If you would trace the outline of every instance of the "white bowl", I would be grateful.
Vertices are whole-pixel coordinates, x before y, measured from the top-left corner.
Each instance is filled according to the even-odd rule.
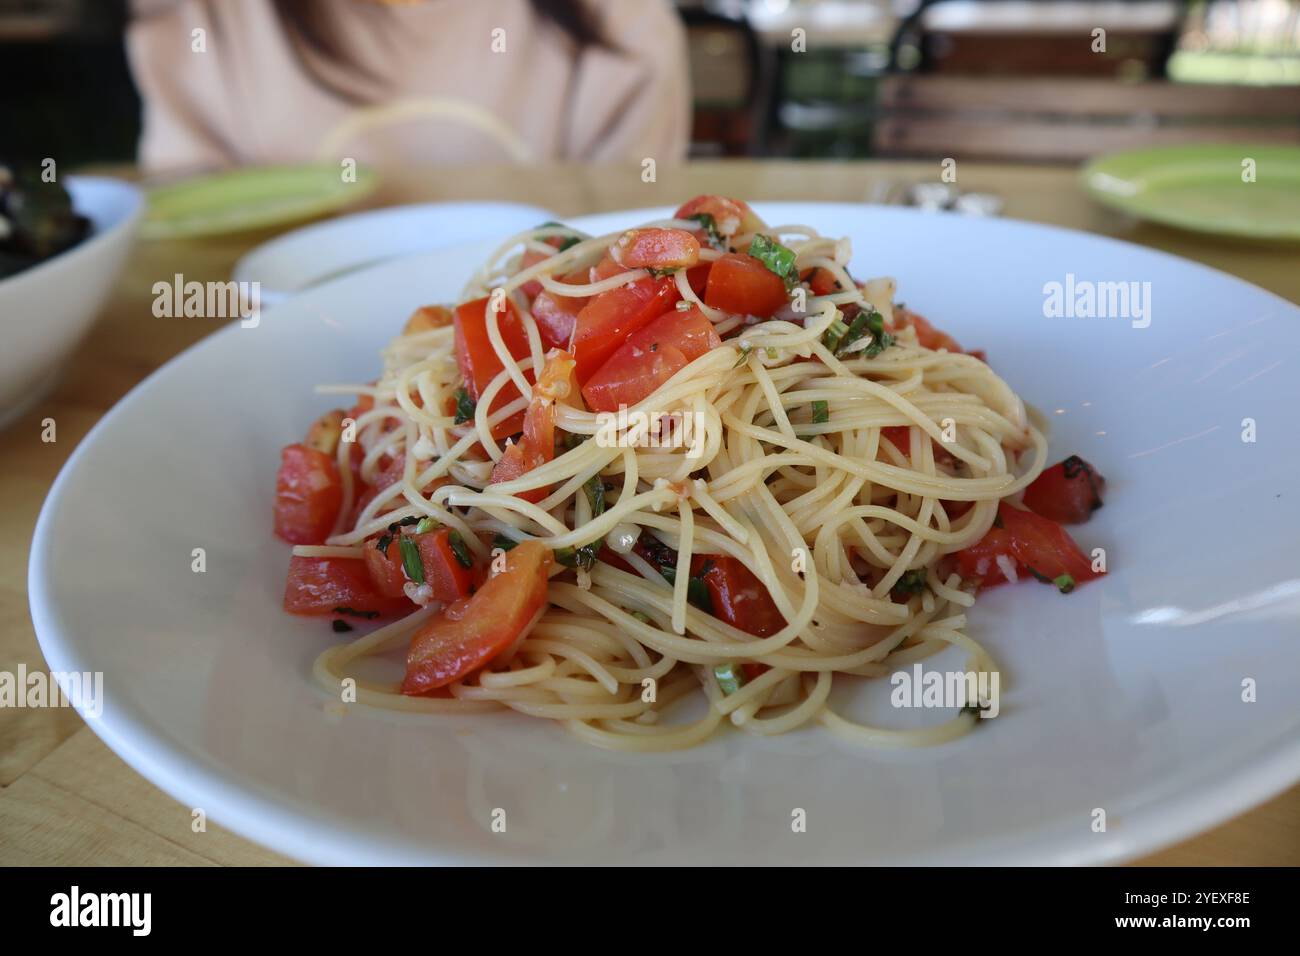
[[[91,326],[126,257],[144,207],[143,193],[133,185],[105,177],[69,177],[68,186],[76,211],[92,220],[94,232],[78,245],[0,282],[0,425],[13,419],[52,388],[60,365]]]

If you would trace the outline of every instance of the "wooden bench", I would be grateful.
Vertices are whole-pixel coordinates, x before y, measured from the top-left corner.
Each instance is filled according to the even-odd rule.
[[[996,78],[949,75],[905,74],[883,78],[878,90],[875,153],[883,157],[941,157],[1071,162],[1118,149],[1212,141],[1300,144],[1300,87],[1219,86],[1151,81],[1126,84],[1113,79],[1036,77]]]

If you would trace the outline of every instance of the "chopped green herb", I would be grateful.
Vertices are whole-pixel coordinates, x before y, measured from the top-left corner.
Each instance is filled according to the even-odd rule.
[[[747,347],[742,348],[738,359],[733,366],[733,369],[740,367],[746,363],[752,351],[752,347],[747,346]]]
[[[726,251],[726,242],[718,230],[714,215],[707,213],[699,213],[686,218],[700,223],[707,235],[709,244],[714,248],[722,251]]]
[[[672,275],[679,271],[679,267],[673,267],[660,269],[649,267],[644,267],[651,278],[659,278]]]
[[[653,625],[651,618],[643,612],[638,610],[633,610],[629,612],[630,616],[644,624]]]
[[[769,360],[776,361],[779,359],[779,352],[775,347],[767,346],[764,350]]]
[[[848,350],[849,346],[863,337],[867,330],[868,322],[868,313],[859,312],[848,325],[847,329],[837,344],[836,354],[840,354]]]
[[[353,630],[352,626],[347,622],[341,619],[334,619],[332,622],[332,628],[334,632],[339,633],[349,632]]]
[[[701,577],[692,577],[688,579],[687,597],[689,603],[711,615],[713,610],[710,594],[706,584]]]
[[[1070,574],[1064,574],[1051,578],[1035,569],[1026,565],[1026,568],[1035,579],[1042,583],[1049,583],[1055,585],[1061,593],[1069,593],[1075,589],[1076,585],[1075,579]]]
[[[575,548],[569,547],[557,549],[554,553],[555,560],[564,567],[588,570],[594,565],[599,548],[597,543],[592,543]]]
[[[742,666],[735,662],[726,662],[714,666],[713,672],[719,687],[725,695],[729,696],[737,692],[746,682]]]
[[[473,567],[473,560],[465,541],[457,530],[450,530],[448,537],[448,544],[458,563],[467,568]]]
[[[377,618],[379,615],[379,611],[365,611],[359,610],[346,606],[339,606],[332,609],[332,613],[343,614],[369,619]]]
[[[510,550],[517,546],[518,542],[501,533],[497,533],[493,540],[493,547],[506,551]]]
[[[639,540],[640,548],[654,565],[668,585],[675,587],[676,579],[678,556],[675,550],[662,542],[652,534],[643,534]],[[699,574],[688,578],[687,589],[688,602],[707,613],[713,612],[710,594],[703,577],[713,568],[714,564],[711,560],[706,560],[700,570]]]
[[[398,539],[403,566],[407,576],[411,581],[417,584],[425,584],[425,571],[418,547],[412,538],[403,536]]]
[[[884,330],[883,317],[879,312],[872,311],[868,317],[868,326],[872,334],[872,341],[863,351],[866,357],[871,358],[879,354],[889,347],[894,344],[894,337]]]
[[[829,342],[824,341],[834,354],[842,354],[848,351],[853,344],[869,334],[870,339],[867,345],[860,350],[866,358],[874,357],[894,343],[894,337],[884,330],[883,317],[878,311],[859,312],[845,329],[842,335],[837,336],[833,345]]]
[[[758,259],[772,272],[782,279],[788,291],[798,284],[798,271],[795,264],[796,254],[790,249],[770,237],[761,234],[754,236],[749,249],[749,255]]]
[[[603,514],[605,510],[605,488],[602,479],[597,475],[589,479],[583,486],[591,508],[592,518],[597,517]]]
[[[423,534],[440,528],[440,523],[431,517],[424,517],[415,525],[415,534]]]
[[[816,424],[829,423],[829,409],[828,402],[823,400],[820,400],[812,402],[812,423]]]
[[[922,593],[926,588],[926,571],[922,569],[913,569],[903,574],[893,587],[891,593],[897,595],[908,595]]]
[[[848,331],[848,326],[842,321],[836,318],[831,324],[824,333],[822,340],[823,345],[833,354],[837,353],[841,342]]]
[[[463,424],[472,420],[475,416],[476,404],[465,388],[461,387],[454,392],[456,413],[454,418],[455,424]]]
[[[713,614],[713,608],[710,593],[704,578],[715,564],[710,560],[706,560],[702,566],[699,574],[688,579],[687,594],[688,602],[707,613]]]

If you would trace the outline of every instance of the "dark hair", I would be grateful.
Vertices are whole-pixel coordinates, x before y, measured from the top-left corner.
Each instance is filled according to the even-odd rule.
[[[579,47],[590,46],[601,46],[605,43],[591,9],[583,0],[529,0],[534,12],[542,19],[548,21],[562,31]]]
[[[330,31],[321,0],[273,0],[276,11],[283,25],[299,39],[320,54],[332,59],[340,56],[341,48]],[[601,46],[605,43],[592,10],[585,0],[528,0],[536,16],[557,28],[578,47]],[[370,4],[376,14],[384,13],[382,5]]]
[[[328,61],[342,60],[343,49],[331,27],[329,13],[323,0],[272,0],[278,19],[297,47],[295,53],[301,59],[303,48]],[[529,0],[534,13],[541,19],[556,28],[579,50],[587,46],[605,46],[606,42],[600,31],[597,20],[586,0]],[[318,81],[342,98],[354,104],[367,98],[352,88],[344,88],[330,81]],[[381,16],[388,12],[380,3],[365,3],[372,15]],[[376,80],[374,76],[363,76],[361,81]]]

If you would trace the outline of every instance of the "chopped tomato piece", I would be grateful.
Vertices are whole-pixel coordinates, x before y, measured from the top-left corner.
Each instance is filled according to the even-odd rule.
[[[454,314],[456,355],[459,368],[467,390],[476,401],[483,391],[504,368],[489,339],[486,324],[486,308],[490,299],[484,297],[458,306]],[[530,353],[526,331],[512,304],[506,299],[506,311],[498,314],[498,327],[510,355],[517,359],[527,358]],[[508,382],[498,393],[489,411],[493,412],[520,397],[514,382]],[[493,438],[500,438],[515,433],[519,427],[517,418],[513,416],[492,428]],[[533,376],[530,370],[524,374],[531,381]]]
[[[635,282],[600,294],[589,300],[579,313],[573,339],[573,352],[578,380],[583,383],[617,350],[630,335],[670,308],[679,297],[674,280],[670,277],[641,279]]]
[[[590,268],[588,278],[591,283],[599,282],[630,270],[617,262],[607,253],[596,265]]]
[[[699,263],[700,244],[694,235],[680,228],[653,228],[630,229],[621,235],[609,249],[609,256],[618,264],[629,269],[644,268],[660,270],[692,267]]]
[[[413,604],[405,598],[386,597],[375,585],[364,561],[353,558],[313,558],[293,556],[290,562],[284,597],[284,608],[291,613],[307,615],[325,615],[341,607],[365,613],[376,612],[382,615],[402,613],[410,610]]]
[[[457,558],[451,544],[451,529],[442,528],[428,533],[405,536],[416,545],[424,571],[424,581],[432,590],[434,600],[449,603],[470,594],[473,582],[472,565],[467,567]],[[403,597],[405,585],[411,580],[406,574],[400,544],[401,535],[392,535],[385,551],[378,551],[376,538],[369,539],[365,544],[365,561],[375,587],[384,597]]]
[[[370,411],[374,406],[374,398],[370,395],[360,395],[357,402],[347,413],[346,417],[350,418],[354,421],[366,412]]]
[[[629,574],[637,575],[638,573],[623,557],[603,543],[597,555],[597,559]]]
[[[1064,591],[1100,576],[1100,572],[1093,571],[1091,563],[1060,524],[1047,518],[1002,502],[998,507],[997,522],[980,541],[957,554],[958,571],[963,578],[978,579],[987,587],[1006,581],[1006,576],[998,561],[999,556],[1011,561],[1018,575],[1028,575],[1049,583],[1068,575],[1071,581]]]
[[[455,339],[457,362],[466,387],[472,397],[476,400],[504,366],[494,349],[487,333],[486,314],[489,298],[485,297],[459,305],[454,313]],[[497,315],[499,331],[510,355],[517,359],[527,358],[529,351],[527,334],[511,302],[507,298],[504,311]],[[512,398],[518,396],[517,390],[508,385],[501,395],[513,390]]]
[[[911,326],[916,332],[918,343],[921,347],[933,350],[945,349],[959,355],[964,351],[953,337],[935,327],[919,314],[903,308],[895,308],[894,313],[894,323],[897,328]]]
[[[531,311],[539,329],[539,334],[546,349],[556,348],[569,351],[578,314],[587,302],[588,298],[563,296],[549,291],[540,291],[533,301]],[[588,276],[574,273],[561,278],[560,282],[573,285],[588,284]]]
[[[882,437],[889,439],[904,456],[911,457],[911,447],[910,426],[887,426],[882,429]],[[956,463],[956,459],[941,442],[931,439],[934,458],[937,465],[951,467]],[[949,511],[951,517],[953,512]]]
[[[434,599],[448,604],[472,593],[474,581],[474,570],[472,562],[470,567],[466,567],[457,557],[452,545],[452,529],[443,528],[415,537],[425,573],[425,581],[432,589]],[[462,553],[468,554],[467,547],[461,544]]]
[[[406,673],[401,688],[403,694],[420,695],[462,679],[486,664],[520,638],[546,602],[548,572],[553,562],[552,553],[538,541],[523,541],[505,554],[505,569],[486,581],[473,596],[456,601],[423,625],[414,636],[408,652]]]
[[[744,661],[741,666],[747,682],[754,680],[770,669],[769,665],[754,661]]]
[[[910,426],[888,426],[881,429],[882,437],[887,439],[905,456],[911,456]]]
[[[670,310],[633,334],[586,383],[582,394],[593,411],[616,411],[620,405],[632,406],[648,396],[690,362],[722,344],[713,325],[696,306],[684,311]]]
[[[342,484],[336,463],[332,457],[304,444],[293,444],[283,449],[277,479],[274,512],[274,532],[284,540],[296,544],[321,544],[332,531],[342,503]]]
[[[524,251],[520,264],[520,271],[530,268],[549,258],[556,253],[545,253],[531,248]],[[539,280],[533,279],[523,284],[520,289],[530,300],[542,292],[543,286]],[[568,243],[571,237],[563,236],[552,236],[541,241],[557,251],[561,251]]]
[[[692,561],[691,572],[693,576],[702,576],[709,592],[714,616],[747,633],[760,637],[770,636],[785,627],[786,622],[760,579],[739,560],[727,555],[694,555]]]
[[[704,299],[705,305],[733,313],[751,315],[761,318],[769,317],[789,301],[783,280],[756,258],[743,254],[727,253],[714,262],[708,276]]]
[[[366,566],[376,590],[385,597],[404,597],[404,586],[408,579],[404,572],[398,536],[391,535],[386,550],[381,552],[377,546],[378,538],[367,539],[364,544],[364,557]]]
[[[1063,524],[1081,523],[1087,521],[1092,512],[1103,505],[1102,495],[1106,480],[1086,461],[1078,456],[1071,456],[1063,461],[1046,469],[1025,490],[1023,500],[1025,505],[1038,514]]]
[[[687,270],[687,279],[690,287],[697,297],[702,298],[707,287],[707,281],[712,263],[706,262]]]
[[[523,429],[520,439],[505,448],[501,458],[494,465],[489,484],[513,480],[554,459],[554,431],[555,416],[554,399],[561,392],[567,393],[571,387],[570,378],[574,364],[573,356],[566,352],[552,351],[547,358],[547,362],[524,420]],[[517,497],[535,503],[544,499],[550,492],[549,485],[516,493]]]
[[[354,490],[355,500],[351,517],[353,524],[365,508],[380,492],[401,480],[404,474],[405,456],[401,455],[391,459],[377,471],[373,482],[368,484],[360,480],[359,471],[354,467],[354,477],[358,484]]]
[[[742,562],[729,556],[697,554],[692,556],[690,572],[693,577],[702,578],[708,590],[713,615],[739,629],[756,636],[768,636],[782,629],[786,624],[765,586]],[[672,575],[677,562],[677,552],[650,534],[642,534],[634,549],[636,554],[667,577]],[[602,547],[598,559],[631,574],[638,574],[627,561],[607,547]]]
[[[812,293],[817,296],[823,296],[832,294],[840,290],[839,283],[828,269],[818,267],[810,270],[806,270],[801,275],[802,280],[808,282]]]
[[[712,216],[718,233],[725,237],[762,230],[765,226],[762,220],[743,201],[715,195],[705,194],[693,198],[680,206],[674,215],[675,219],[688,219],[696,215],[706,214]]]
[[[316,420],[309,428],[304,440],[304,444],[321,452],[331,457],[335,455],[342,432],[342,422],[346,415],[345,411],[341,409],[336,409],[326,413]]]
[[[442,306],[421,306],[411,315],[403,329],[403,335],[411,335],[447,326],[452,324],[452,314],[450,310]]]

